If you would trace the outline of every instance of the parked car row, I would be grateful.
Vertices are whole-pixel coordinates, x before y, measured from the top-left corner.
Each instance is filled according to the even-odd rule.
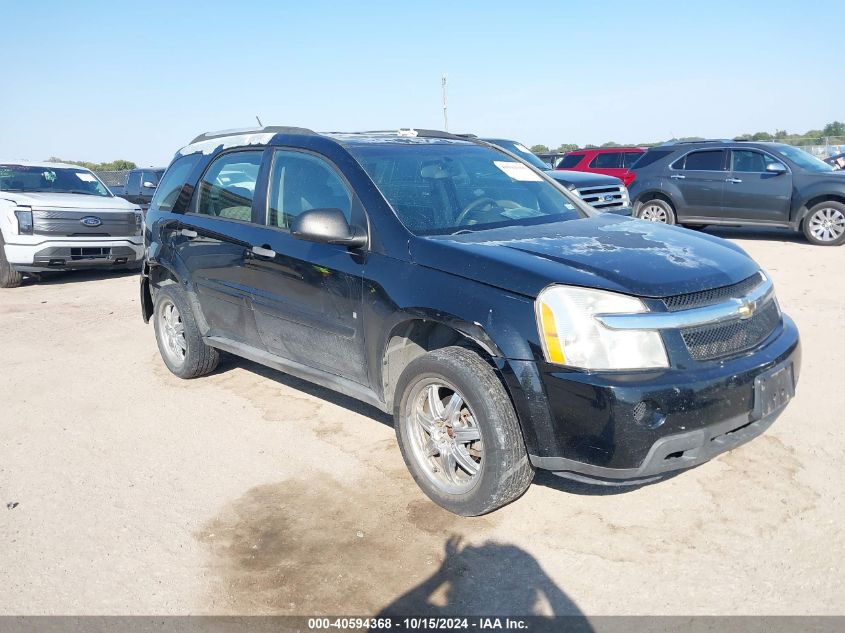
[[[534,161],[522,161],[523,146],[423,130],[324,135],[300,128],[263,128],[247,133],[203,134],[178,152],[161,180],[146,217],[140,299],[143,319],[153,323],[162,361],[177,377],[195,378],[213,371],[225,351],[344,393],[392,414],[399,447],[409,470],[424,493],[447,510],[464,515],[484,514],[521,496],[539,467],[576,480],[607,485],[644,484],[696,465],[764,433],[792,398],[801,368],[797,327],[780,309],[771,280],[739,246],[716,237],[600,211]]]
[[[835,171],[831,166],[798,148],[784,144],[763,142],[705,141],[676,143],[649,149],[632,167],[634,179],[630,189],[635,215],[640,218],[670,224],[678,223],[694,227],[714,225],[781,227],[803,232],[809,242],[819,245],[839,245],[845,242],[845,172]]]
[[[148,208],[159,181],[164,172],[164,168],[147,168],[143,169],[133,169],[126,172],[121,172],[122,178],[117,182],[110,182],[102,178],[107,184],[109,189],[115,196],[120,197],[140,206],[144,211]]]
[[[845,172],[841,171],[836,157],[823,161],[796,147],[778,143],[722,140],[673,142],[651,148],[617,147],[573,151],[556,158],[555,170],[600,173],[619,177],[628,188],[634,216],[642,219],[697,228],[712,225],[778,227],[802,232],[811,243],[819,245],[839,245],[845,242]]]

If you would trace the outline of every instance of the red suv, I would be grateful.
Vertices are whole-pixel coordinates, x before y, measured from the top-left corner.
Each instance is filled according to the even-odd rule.
[[[569,170],[598,173],[618,177],[627,187],[634,180],[635,174],[629,169],[646,150],[639,147],[613,147],[611,148],[602,148],[577,150],[567,153],[555,167],[559,170]]]

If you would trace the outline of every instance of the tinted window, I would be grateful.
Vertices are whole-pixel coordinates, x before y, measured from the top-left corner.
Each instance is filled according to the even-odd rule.
[[[142,178],[141,182],[143,186],[146,183],[150,183],[154,186],[157,186],[159,180],[159,176],[157,172],[153,171],[143,171]]]
[[[331,166],[319,157],[299,152],[287,151],[277,151],[275,155],[270,180],[269,206],[267,216],[267,225],[288,229],[293,219],[303,212],[314,208],[339,208],[351,224],[351,196],[345,184]]]
[[[622,153],[618,152],[609,152],[597,154],[590,164],[590,168],[601,168],[605,169],[612,168],[621,168],[622,164]]]
[[[622,163],[623,167],[628,168],[632,167],[633,164],[635,164],[642,154],[641,152],[622,152]]]
[[[464,142],[401,142],[403,143],[355,144],[348,147],[390,204],[407,229],[419,235],[452,234],[508,226],[520,226],[568,220],[584,216],[569,197],[522,162],[518,162],[498,150]]]
[[[200,154],[191,154],[178,159],[167,169],[162,178],[151,202],[151,209],[156,209],[165,212],[169,212],[173,210],[183,186],[199,159]]]
[[[200,182],[196,209],[197,213],[229,219],[251,221],[251,208],[259,169],[263,155],[263,151],[240,151],[225,154],[219,157],[211,164]]]
[[[768,164],[779,162],[767,155],[760,152],[749,150],[732,150],[732,170],[738,172],[765,172]]]
[[[674,150],[659,150],[655,149],[653,150],[649,150],[643,154],[635,154],[638,156],[638,160],[631,166],[632,169],[637,170],[648,166],[674,153]],[[683,168],[681,167],[675,166],[675,168]]]
[[[128,176],[125,188],[128,192],[131,191],[138,191],[140,187],[141,177],[141,172],[137,171],[131,171]]]
[[[584,155],[582,154],[567,154],[561,159],[557,162],[556,167],[559,168],[571,168],[576,166],[583,159]]]
[[[707,171],[718,171],[724,169],[725,155],[725,150],[709,150],[705,151],[693,152],[686,156],[684,169],[688,170]]]
[[[545,171],[549,169],[549,165],[543,160],[532,152],[525,146],[518,142],[498,139],[487,141],[519,156],[524,160],[536,168]]]

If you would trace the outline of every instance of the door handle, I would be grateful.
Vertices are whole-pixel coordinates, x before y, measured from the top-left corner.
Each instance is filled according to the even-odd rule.
[[[670,178],[675,179],[685,179],[685,175],[678,174],[674,174],[670,176]]]
[[[179,232],[182,236],[189,238],[195,238],[199,235],[196,231],[182,228]]]
[[[268,247],[260,246],[252,246],[251,251],[253,254],[259,257],[271,259],[275,258],[276,252]]]
[[[741,183],[742,181],[741,179],[735,178],[728,178],[724,181],[732,183]]]

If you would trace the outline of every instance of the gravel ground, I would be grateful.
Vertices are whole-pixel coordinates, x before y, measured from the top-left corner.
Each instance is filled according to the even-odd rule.
[[[803,369],[796,399],[767,434],[702,466],[655,485],[621,491],[591,488],[541,474],[522,499],[486,517],[463,520],[437,508],[418,491],[402,463],[388,417],[356,401],[232,357],[209,377],[183,382],[167,372],[159,357],[152,328],[140,321],[136,276],[76,272],[0,293],[0,614],[371,614],[394,607],[423,613],[752,614],[845,614],[844,449],[843,337],[845,248],[819,248],[783,232],[717,231],[739,242],[774,278],[782,306],[799,324],[804,346]]]

